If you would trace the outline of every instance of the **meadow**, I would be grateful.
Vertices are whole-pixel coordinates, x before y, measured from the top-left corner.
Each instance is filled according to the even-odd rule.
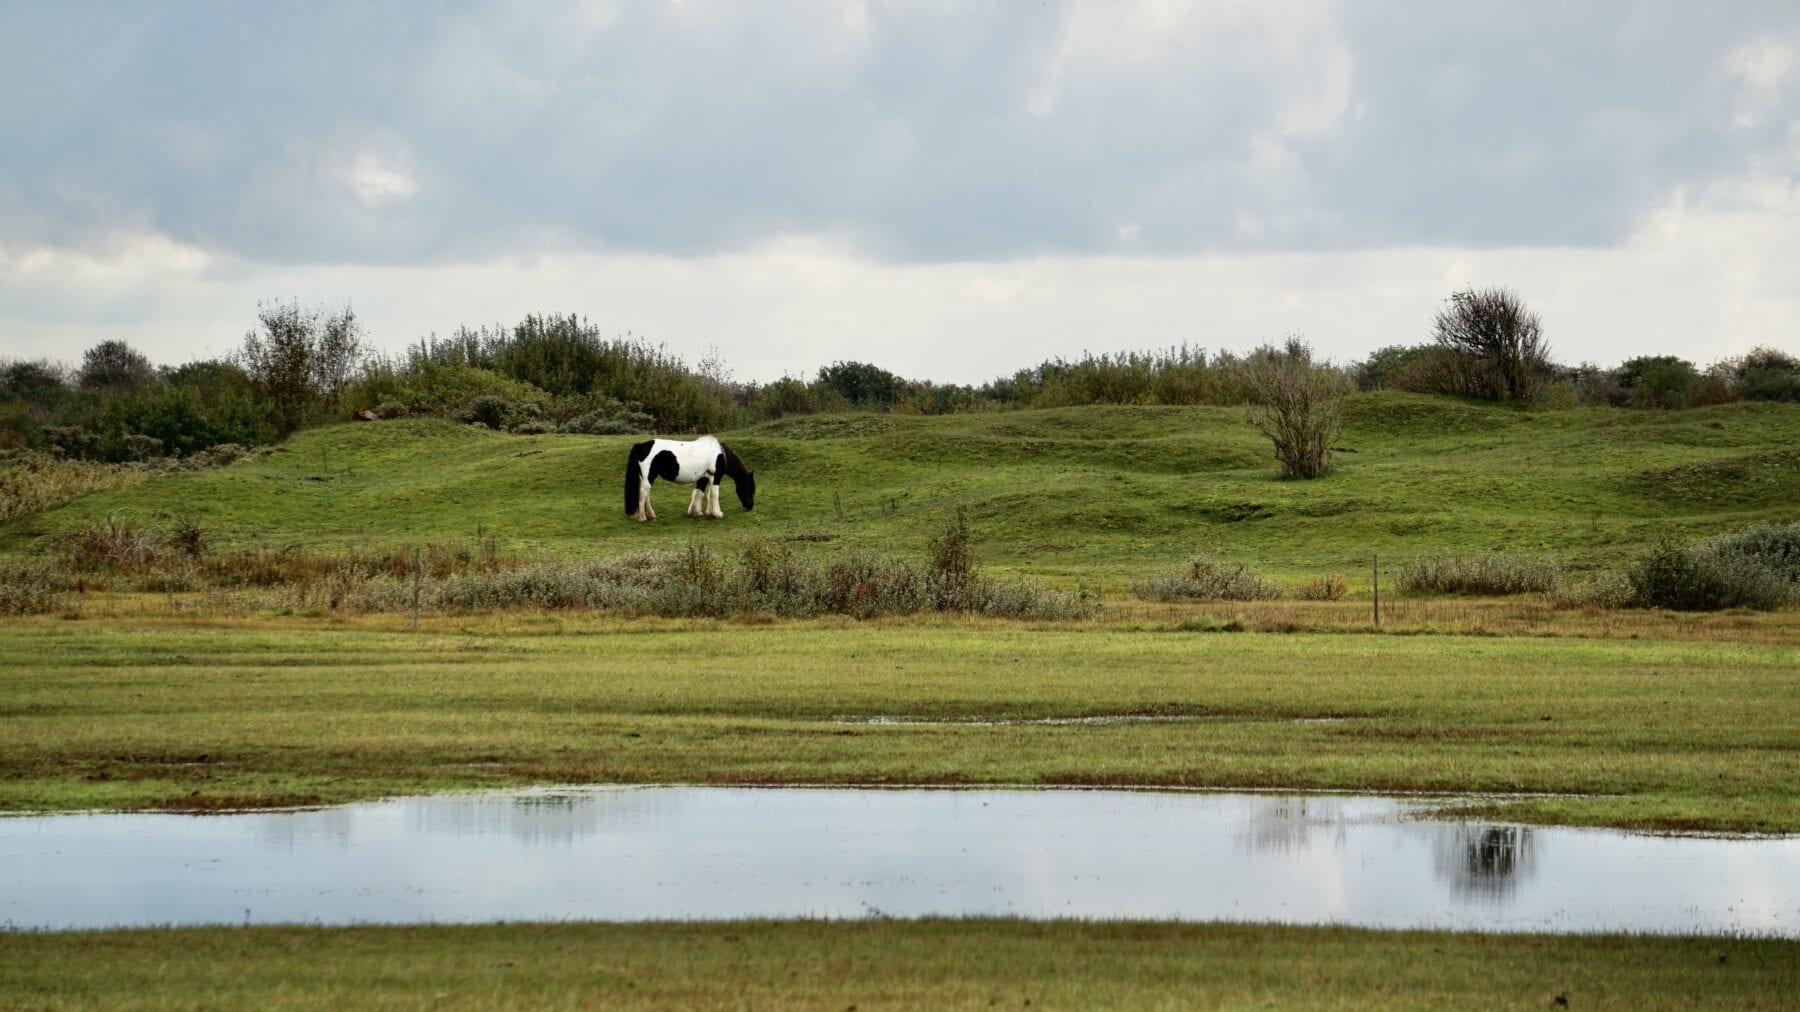
[[[619,506],[627,436],[513,435],[428,418],[312,428],[227,466],[145,475],[0,524],[0,557],[67,577],[75,587],[52,613],[0,619],[0,811],[229,810],[547,782],[1055,785],[1426,792],[1457,812],[1509,821],[1715,832],[1800,832],[1800,610],[1687,612],[1597,607],[1539,588],[1504,597],[1400,589],[1399,579],[1495,551],[1549,561],[1571,586],[1606,578],[1666,537],[1694,541],[1760,522],[1800,520],[1800,407],[1741,403],[1678,412],[1532,411],[1396,392],[1352,395],[1335,471],[1313,482],[1284,481],[1238,408],[1107,406],[936,416],[861,414],[791,417],[724,435],[758,473],[758,509],[745,515],[727,491],[724,522],[682,517],[686,488],[660,488],[661,521],[632,524]],[[0,1004],[52,1007],[134,1004],[793,1005],[968,1004],[1341,1006],[1452,1004],[1780,1007],[1793,992],[1795,943],[1746,939],[1496,936],[1225,925],[964,922],[232,929],[0,935]],[[1053,622],[962,615],[662,618],[567,605],[473,606],[440,594],[419,618],[330,592],[334,561],[355,558],[398,593],[414,552],[449,575],[587,563],[628,567],[705,550],[725,560],[770,544],[819,564],[872,551],[921,560],[960,507],[983,572],[1080,593],[1087,606]],[[1132,588],[1203,553],[1265,573],[1276,600],[1141,601]],[[98,527],[157,531],[166,564],[62,573],[71,545]],[[1296,600],[1302,585],[1336,579],[1341,600]],[[1383,565],[1381,624],[1375,629],[1369,562]],[[266,569],[268,586],[230,580],[237,566]]]
[[[1104,406],[926,417],[876,414],[794,416],[725,435],[759,476],[758,509],[745,516],[727,492],[722,523],[682,517],[688,490],[659,485],[660,521],[642,526],[624,520],[621,503],[627,436],[514,435],[438,420],[404,420],[315,428],[230,467],[157,477],[0,525],[0,553],[25,554],[94,520],[115,517],[141,524],[197,523],[215,548],[324,549],[482,541],[510,554],[592,559],[702,541],[727,551],[755,537],[789,540],[805,550],[828,554],[858,547],[917,555],[958,505],[967,509],[981,561],[996,572],[1027,574],[1123,597],[1131,581],[1209,548],[1287,579],[1336,573],[1366,592],[1370,558],[1492,551],[1551,553],[1579,570],[1616,565],[1664,534],[1696,539],[1762,520],[1800,520],[1800,406],[1742,403],[1673,413],[1598,408],[1535,411],[1412,394],[1372,393],[1349,398],[1336,471],[1314,481],[1281,481],[1267,445],[1235,407]]]

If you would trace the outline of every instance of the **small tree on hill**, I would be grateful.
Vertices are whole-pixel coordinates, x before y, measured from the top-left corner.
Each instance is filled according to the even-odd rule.
[[[1496,287],[1480,289],[1470,288],[1454,293],[1434,319],[1436,342],[1454,355],[1458,392],[1499,401],[1511,400],[1529,402],[1535,399],[1549,373],[1548,349],[1543,340],[1541,318],[1526,307],[1520,295],[1509,289]]]
[[[363,357],[360,328],[350,307],[328,316],[318,311],[304,310],[296,303],[258,303],[258,317],[262,329],[246,332],[240,357],[244,369],[258,389],[274,403],[276,426],[283,437],[302,427],[311,408],[326,397],[337,398]]]
[[[1275,455],[1287,476],[1309,479],[1323,475],[1331,466],[1330,444],[1341,429],[1343,400],[1351,384],[1341,372],[1327,365],[1313,363],[1311,348],[1297,335],[1288,337],[1281,347],[1265,345],[1251,354],[1244,365],[1251,401],[1247,419],[1273,442]]]
[[[79,385],[84,389],[126,392],[146,388],[154,384],[156,377],[155,369],[146,357],[121,340],[106,340],[87,350],[78,374]]]

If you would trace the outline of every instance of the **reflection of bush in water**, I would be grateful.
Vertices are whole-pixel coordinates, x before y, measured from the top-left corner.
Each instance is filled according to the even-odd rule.
[[[1460,826],[1449,830],[1438,837],[1435,860],[1439,877],[1449,883],[1458,896],[1478,898],[1503,898],[1511,895],[1518,885],[1532,871],[1533,834],[1528,827]]]
[[[1341,802],[1328,798],[1285,797],[1273,799],[1263,799],[1241,839],[1253,852],[1291,852],[1306,849],[1315,833],[1330,831],[1331,841],[1341,848],[1346,838]]]

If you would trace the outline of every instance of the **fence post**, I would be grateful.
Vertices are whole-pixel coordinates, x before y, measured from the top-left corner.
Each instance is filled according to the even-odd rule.
[[[1380,614],[1379,607],[1380,603],[1379,590],[1379,572],[1378,555],[1372,553],[1371,561],[1372,565],[1373,597],[1373,623],[1375,628],[1379,630],[1380,622]]]

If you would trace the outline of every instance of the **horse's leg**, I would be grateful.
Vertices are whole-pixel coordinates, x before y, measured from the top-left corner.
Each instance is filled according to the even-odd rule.
[[[696,483],[690,497],[690,503],[688,509],[688,517],[702,517],[708,481],[703,475]]]
[[[651,493],[652,483],[648,480],[644,480],[640,488],[641,515],[639,519],[643,521],[652,521],[657,518],[651,504]]]
[[[720,494],[719,490],[720,484],[715,478],[710,487],[708,516],[717,519],[724,517],[719,500]]]

